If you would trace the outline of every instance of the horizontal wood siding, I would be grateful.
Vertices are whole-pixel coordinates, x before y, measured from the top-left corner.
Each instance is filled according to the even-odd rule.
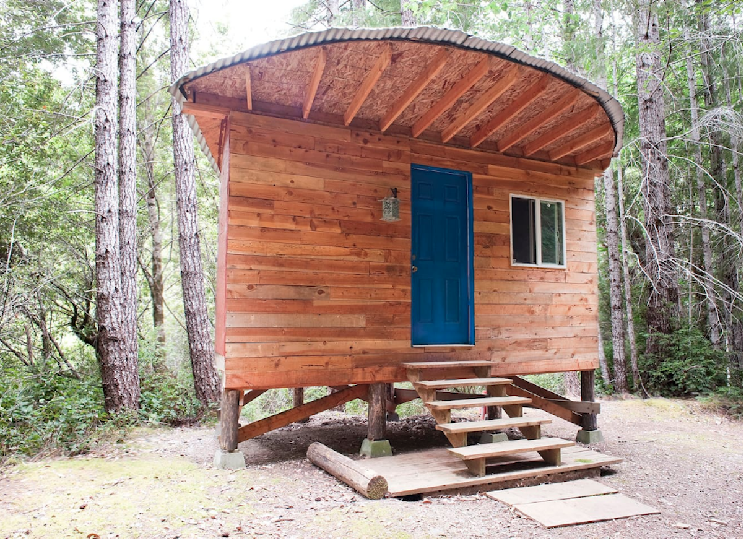
[[[506,375],[591,369],[597,366],[597,273],[593,172],[474,151],[455,149],[398,137],[233,112],[230,119],[229,198],[226,267],[220,267],[226,278],[225,366],[227,388],[285,387],[403,380],[402,362],[418,360],[492,360],[493,374]],[[476,346],[467,348],[414,348],[410,347],[410,162],[473,172]],[[514,267],[510,264],[508,194],[513,193],[566,200],[567,270]],[[390,187],[396,187],[401,201],[401,222],[381,222],[381,198],[388,195]]]

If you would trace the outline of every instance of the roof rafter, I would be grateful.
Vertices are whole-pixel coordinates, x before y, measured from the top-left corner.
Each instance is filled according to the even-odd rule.
[[[613,133],[611,126],[604,124],[589,131],[567,143],[549,152],[549,158],[552,162],[564,156],[575,152],[596,141],[603,138],[607,135]]]
[[[442,49],[420,74],[407,88],[401,96],[383,118],[380,122],[380,131],[384,132],[407,107],[425,88],[428,84],[441,70],[451,55],[450,51],[446,49]]]
[[[347,127],[351,122],[367,97],[371,92],[374,86],[391,62],[391,47],[389,43],[386,43],[382,51],[375,64],[365,78],[344,115],[344,123]]]
[[[614,141],[608,141],[577,155],[575,159],[576,166],[580,166],[586,164],[605,156],[613,151]]]
[[[580,91],[576,88],[570,88],[559,100],[536,116],[509,133],[497,142],[497,151],[503,152],[512,146],[525,138],[541,126],[555,117],[573,105],[580,95]]]
[[[447,142],[471,121],[497,99],[517,81],[521,73],[521,67],[514,65],[509,68],[503,76],[480,97],[466,112],[462,114],[448,127],[442,133],[442,141]]]
[[[412,130],[413,137],[417,137],[441,115],[447,110],[465,93],[479,80],[488,72],[491,65],[491,57],[487,57],[482,60],[450,89],[450,90],[414,123]]]
[[[565,120],[530,143],[524,146],[524,156],[529,156],[555,141],[567,135],[591,119],[598,112],[599,108],[598,104],[593,104]]]
[[[319,85],[321,79],[323,74],[327,59],[327,54],[324,47],[319,47],[319,51],[314,70],[309,82],[306,92],[302,112],[302,118],[307,119],[311,110]]]
[[[470,145],[475,148],[500,127],[534,101],[539,98],[546,88],[550,81],[551,77],[548,73],[544,73],[532,84],[527,88],[509,105],[473,134],[470,139]]]
[[[252,85],[250,68],[249,64],[246,64],[247,68],[245,78],[246,89],[247,101],[247,107],[248,111],[252,111],[253,107],[252,100]]]

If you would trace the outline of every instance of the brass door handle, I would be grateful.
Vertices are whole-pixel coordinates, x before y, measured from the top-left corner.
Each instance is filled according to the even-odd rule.
[[[413,273],[417,272],[418,268],[416,266],[412,266],[411,269],[411,273]]]

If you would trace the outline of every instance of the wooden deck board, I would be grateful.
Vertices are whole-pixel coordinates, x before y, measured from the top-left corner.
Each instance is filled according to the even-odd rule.
[[[537,419],[525,417],[517,417],[513,418],[504,418],[500,419],[465,422],[442,424],[437,425],[435,429],[445,432],[453,433],[472,432],[507,429],[508,428],[516,428],[524,426],[534,426],[547,424],[552,422],[552,419]]]
[[[443,380],[423,381],[417,382],[414,384],[425,388],[434,389],[441,389],[455,387],[478,386],[507,385],[511,385],[513,381],[509,378],[467,378],[463,379],[455,379]]]
[[[371,459],[364,464],[388,480],[390,495],[394,497],[422,493],[429,493],[473,487],[496,488],[498,483],[594,468],[620,463],[622,459],[603,454],[581,447],[569,447],[562,450],[562,466],[545,466],[542,458],[537,454],[516,455],[493,460],[494,466],[488,466],[489,471],[503,469],[503,472],[477,477],[471,475],[463,461],[449,452],[447,448],[439,448]]]
[[[520,512],[549,528],[607,520],[659,513],[656,509],[632,499],[622,494],[609,494],[569,499],[520,504],[513,506]]]
[[[510,505],[515,505],[569,499],[591,496],[618,493],[616,489],[588,479],[568,482],[507,489],[487,493],[488,497]]]

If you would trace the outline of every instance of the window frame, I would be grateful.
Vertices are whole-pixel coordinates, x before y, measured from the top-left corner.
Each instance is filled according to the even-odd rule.
[[[514,267],[518,267],[562,269],[567,269],[566,228],[566,218],[565,213],[566,201],[561,199],[543,198],[531,195],[513,193],[509,193],[509,226],[510,248],[510,266]],[[514,261],[514,237],[512,209],[513,205],[512,200],[514,198],[533,200],[537,209],[535,212],[535,228],[536,258],[537,262],[533,264]],[[562,210],[561,214],[562,220],[562,230],[563,234],[562,243],[562,256],[564,263],[560,264],[546,263],[542,262],[542,240],[541,217],[541,202],[554,203],[558,203],[562,205]]]

